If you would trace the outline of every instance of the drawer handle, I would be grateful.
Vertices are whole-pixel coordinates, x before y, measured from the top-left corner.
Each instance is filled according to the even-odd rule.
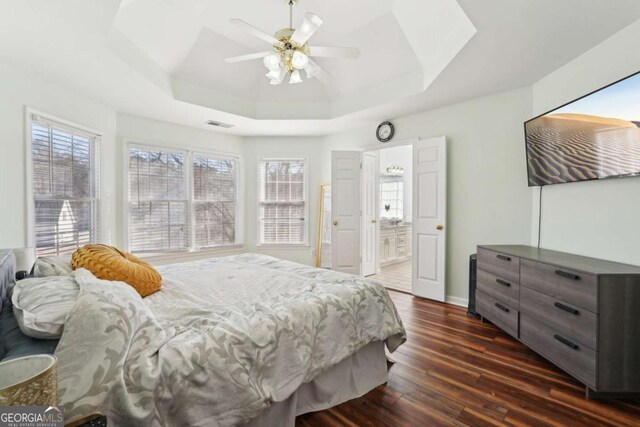
[[[495,303],[495,306],[501,310],[508,313],[510,311],[509,308],[506,307],[498,303]]]
[[[574,280],[580,280],[580,276],[570,273],[560,270],[556,270],[555,273],[557,275]]]
[[[507,287],[510,287],[511,285],[510,283],[498,278],[497,280],[496,278],[496,281],[497,283]]]
[[[554,334],[554,338],[560,342],[575,350],[579,350],[579,346],[561,336],[556,334],[555,336]]]
[[[501,255],[497,255],[496,257],[501,260],[506,261],[511,261],[511,258],[507,256]]]
[[[568,312],[572,314],[577,315],[579,314],[579,311],[573,308],[558,302],[557,302],[553,304],[555,305],[554,306],[564,311]]]

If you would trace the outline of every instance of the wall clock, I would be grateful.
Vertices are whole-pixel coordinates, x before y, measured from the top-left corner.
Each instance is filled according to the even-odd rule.
[[[381,142],[386,142],[390,141],[393,137],[395,131],[394,126],[390,121],[385,121],[380,124],[377,129],[376,133],[377,139]]]

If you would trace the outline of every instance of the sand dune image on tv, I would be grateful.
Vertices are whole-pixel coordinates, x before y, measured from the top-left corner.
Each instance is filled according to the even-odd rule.
[[[640,170],[640,122],[630,121],[584,114],[561,114],[547,114],[526,123],[527,152],[529,171],[529,186],[536,186],[639,174]]]

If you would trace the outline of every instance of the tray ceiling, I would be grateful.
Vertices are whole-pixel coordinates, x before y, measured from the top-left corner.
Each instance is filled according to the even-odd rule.
[[[211,0],[55,0],[0,0],[0,61],[20,66],[53,82],[80,92],[122,112],[201,128],[209,119],[236,125],[225,132],[246,135],[320,135],[358,127],[385,119],[531,84],[640,18],[640,3],[635,0],[589,0],[587,8],[583,0],[491,1],[461,0],[300,0],[293,22],[299,22],[304,11],[314,11],[326,22],[311,41],[318,45],[359,47],[363,53],[358,60],[318,59],[335,78],[328,86],[313,79],[296,86],[269,86],[260,63],[226,64],[223,57],[268,49],[268,45],[242,32],[229,23],[230,18],[240,18],[270,34],[287,25],[288,13],[285,0],[249,0],[224,2]]]

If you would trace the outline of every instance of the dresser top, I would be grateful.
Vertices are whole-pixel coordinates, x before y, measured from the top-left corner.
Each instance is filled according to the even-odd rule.
[[[602,274],[610,274],[640,275],[640,266],[631,265],[582,256],[565,253],[551,250],[522,245],[479,245],[480,248],[511,255],[521,258],[565,268],[583,273],[595,275]]]

